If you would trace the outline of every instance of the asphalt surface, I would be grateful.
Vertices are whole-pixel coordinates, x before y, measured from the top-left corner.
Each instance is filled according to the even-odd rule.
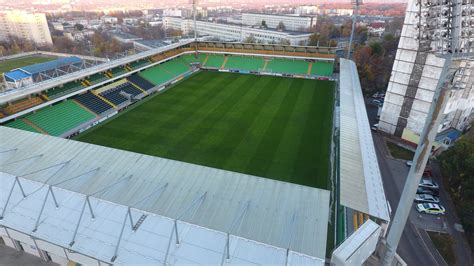
[[[444,189],[438,168],[434,164],[433,171],[434,178],[440,185],[440,203],[446,207],[446,215],[442,216],[423,214],[419,214],[416,210],[413,205],[399,244],[397,252],[405,261],[409,265],[446,265],[446,264],[429,237],[426,231],[433,231],[437,232],[448,233],[454,238],[455,242],[454,251],[458,265],[473,265],[472,260],[472,255],[468,245],[462,233],[454,229],[454,224],[459,222],[450,199]],[[384,138],[389,137],[380,133],[373,134],[376,151],[384,185],[386,196],[392,211],[391,218],[393,218],[409,169],[403,160],[395,159],[391,157],[386,147]],[[377,122],[377,108],[368,104],[367,110],[371,126]]]

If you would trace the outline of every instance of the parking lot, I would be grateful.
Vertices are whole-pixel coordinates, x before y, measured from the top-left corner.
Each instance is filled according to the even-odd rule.
[[[420,214],[415,208],[415,203],[412,204],[410,214],[397,250],[398,254],[410,265],[446,265],[443,259],[436,249],[426,231],[444,232],[450,234],[455,240],[454,251],[459,265],[472,265],[472,260],[469,247],[462,233],[455,229],[455,224],[459,223],[456,213],[452,211],[454,208],[450,199],[444,189],[439,169],[433,164],[433,178],[440,186],[439,196],[440,202],[446,209],[445,215]],[[392,210],[391,217],[393,218],[409,169],[405,160],[392,158],[385,143],[386,139],[391,137],[379,132],[373,132],[374,141],[387,199],[389,202]],[[377,123],[377,107],[367,103],[367,108],[370,124],[372,125]]]

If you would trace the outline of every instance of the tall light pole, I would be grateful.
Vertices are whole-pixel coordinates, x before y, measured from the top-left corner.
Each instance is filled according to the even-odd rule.
[[[353,0],[352,3],[354,6],[354,11],[352,21],[352,26],[351,33],[350,37],[348,50],[347,59],[350,59],[351,57],[351,53],[353,38],[355,31],[356,23],[358,14],[359,6],[363,4],[363,0]]]
[[[456,70],[457,60],[461,58],[472,57],[474,36],[470,35],[466,37],[462,32],[472,32],[472,25],[466,22],[471,20],[472,5],[462,0],[454,0],[442,2],[420,0],[416,2],[418,9],[417,15],[418,23],[415,27],[419,30],[417,38],[419,42],[418,53],[433,54],[444,59],[441,73],[436,85],[435,92],[417,148],[414,156],[413,163],[408,174],[401,197],[396,210],[395,215],[388,230],[387,237],[382,248],[382,265],[388,266],[392,264],[396,251],[410,212],[417,189],[430,154],[437,134],[444,115],[444,110],[449,98],[450,90],[453,86],[452,81]],[[410,1],[408,9],[415,3]]]

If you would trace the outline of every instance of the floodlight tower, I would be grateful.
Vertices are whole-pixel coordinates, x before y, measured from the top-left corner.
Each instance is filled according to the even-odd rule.
[[[473,16],[474,12],[473,4],[468,0],[413,0],[408,3],[407,10],[412,11],[416,5],[416,22],[414,28],[418,30],[416,39],[418,43],[418,53],[417,58],[425,58],[435,55],[443,65],[436,87],[433,98],[417,148],[413,159],[413,163],[408,174],[400,200],[393,219],[388,230],[387,238],[383,241],[380,253],[383,265],[391,266],[398,245],[412,206],[416,191],[432,149],[434,140],[444,116],[444,110],[449,98],[449,93],[454,87],[454,77],[459,68],[460,60],[473,58],[474,52],[474,36],[473,32],[474,24]],[[411,23],[409,17],[404,24]]]
[[[349,44],[348,50],[347,59],[350,59],[351,57],[351,53],[353,38],[355,31],[356,24],[359,8],[359,6],[363,4],[363,0],[352,0],[352,4],[354,5],[354,11],[353,15],[352,26]]]
[[[195,52],[195,56],[197,59],[198,55],[198,51],[197,36],[197,31],[196,14],[196,8],[197,0],[192,0],[193,12],[193,14],[194,36]]]

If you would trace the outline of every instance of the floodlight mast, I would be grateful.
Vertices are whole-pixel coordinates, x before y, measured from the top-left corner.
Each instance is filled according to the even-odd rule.
[[[439,4],[435,2],[421,0],[417,0],[420,10],[418,16],[421,17],[421,5],[425,5],[429,10],[445,6],[449,6],[447,15],[449,23],[445,25],[445,29],[430,26],[432,22],[437,22],[438,18],[435,15],[432,21],[429,14],[425,25],[420,24],[420,33],[418,37],[420,44],[420,49],[424,48],[422,43],[428,39],[436,45],[431,47],[432,50],[423,52],[432,53],[445,60],[435,91],[432,103],[429,110],[421,136],[414,156],[413,163],[409,171],[402,194],[393,219],[388,230],[387,238],[382,243],[380,253],[382,259],[381,264],[385,266],[391,266],[413,203],[418,186],[431,152],[435,138],[437,134],[444,115],[444,110],[449,100],[450,87],[452,87],[453,78],[457,69],[457,64],[453,61],[462,58],[472,58],[472,42],[467,42],[469,46],[466,46],[460,41],[462,28],[461,20],[465,19],[462,14],[463,6],[462,0],[454,0]],[[437,36],[432,31],[448,32],[447,36],[439,42],[439,39],[431,39],[431,36]]]
[[[196,8],[197,0],[192,0],[193,2],[193,15],[194,31],[194,41],[197,42],[197,31],[196,14]]]
[[[358,14],[359,6],[363,4],[363,0],[353,0],[352,3],[355,6],[353,16],[351,33],[350,37],[348,50],[347,59],[351,59],[351,54],[353,38],[355,31],[356,23]]]

